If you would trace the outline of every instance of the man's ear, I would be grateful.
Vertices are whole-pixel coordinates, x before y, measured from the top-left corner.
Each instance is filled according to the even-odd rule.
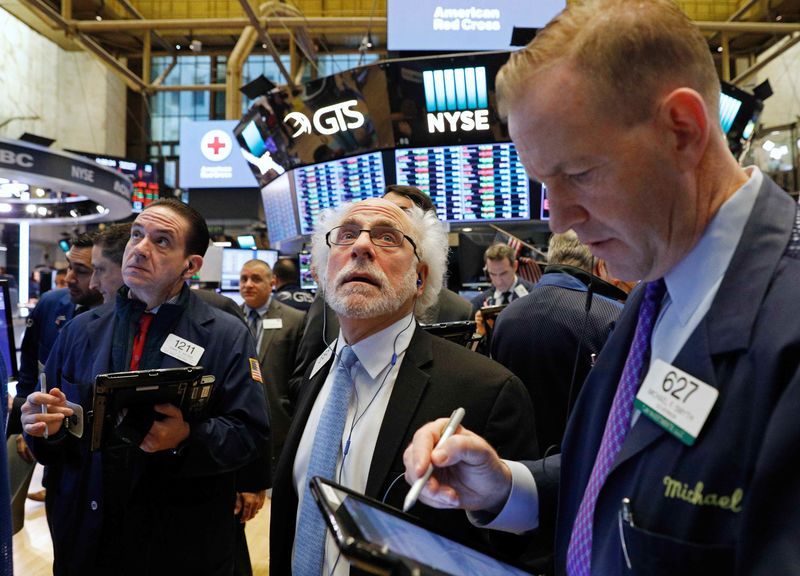
[[[707,107],[701,95],[694,90],[687,88],[679,88],[669,93],[662,99],[657,115],[660,126],[667,130],[670,137],[669,141],[671,151],[681,167],[688,169],[695,168],[701,161],[706,151],[712,128],[709,123]]]
[[[202,266],[203,262],[203,257],[199,255],[192,255],[188,257],[187,265],[184,269],[183,276],[187,279],[193,276],[198,273]]]
[[[416,287],[417,295],[421,295],[425,288],[427,282],[428,272],[428,268],[427,264],[422,263],[417,266],[417,280]]]

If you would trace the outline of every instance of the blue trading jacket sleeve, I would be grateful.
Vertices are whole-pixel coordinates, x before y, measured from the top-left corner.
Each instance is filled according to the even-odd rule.
[[[215,362],[209,366],[216,379],[210,405],[211,417],[192,425],[189,439],[176,451],[183,457],[177,473],[188,476],[212,474],[239,469],[261,455],[269,440],[269,425],[266,400],[261,384],[252,378],[250,358],[256,358],[254,345],[245,327],[236,323],[236,330],[227,329],[229,338],[219,338],[227,343],[224,349],[210,355],[209,361]]]

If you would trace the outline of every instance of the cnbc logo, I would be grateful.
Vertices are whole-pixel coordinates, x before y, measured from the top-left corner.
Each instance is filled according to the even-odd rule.
[[[465,131],[482,131],[491,129],[488,122],[488,98],[485,66],[428,71],[423,71],[423,82],[427,112],[428,133],[439,133]]]

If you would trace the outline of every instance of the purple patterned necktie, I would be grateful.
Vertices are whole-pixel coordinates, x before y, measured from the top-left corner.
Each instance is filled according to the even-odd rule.
[[[599,492],[609,473],[619,451],[630,428],[634,397],[641,381],[649,350],[650,338],[660,304],[666,291],[666,287],[663,278],[646,284],[644,297],[639,311],[638,320],[633,340],[609,414],[600,446],[573,528],[567,553],[567,573],[571,576],[586,576],[590,574],[592,544],[592,528],[595,507]]]

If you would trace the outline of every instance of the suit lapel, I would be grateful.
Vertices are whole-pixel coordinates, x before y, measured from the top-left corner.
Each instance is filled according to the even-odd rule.
[[[288,455],[293,466],[295,455],[312,408],[330,370],[335,354],[331,353],[329,357],[309,380],[305,375],[300,392],[296,410],[289,430],[281,457],[282,462]],[[335,351],[336,341],[331,343],[330,349]]]
[[[264,330],[262,324],[261,331],[261,342],[259,350],[259,362],[263,365],[266,360],[266,355],[268,350],[277,330],[272,329],[268,330]],[[277,304],[274,300],[271,300],[265,316],[269,319],[282,319],[282,312]]]
[[[758,312],[775,270],[788,242],[794,222],[796,206],[781,190],[778,195],[771,190],[775,185],[765,178],[741,238],[710,309],[680,351],[673,364],[698,379],[718,389],[726,384],[717,380],[715,361],[723,355],[747,349]],[[667,432],[644,415],[640,417],[624,442],[614,467],[639,453]]]
[[[392,463],[398,458],[399,454],[405,447],[403,441],[431,376],[421,368],[432,360],[432,349],[429,335],[421,328],[417,326],[413,337],[406,352],[388,403],[376,443],[365,491],[368,496],[379,497],[377,493],[386,480],[391,470]]]

